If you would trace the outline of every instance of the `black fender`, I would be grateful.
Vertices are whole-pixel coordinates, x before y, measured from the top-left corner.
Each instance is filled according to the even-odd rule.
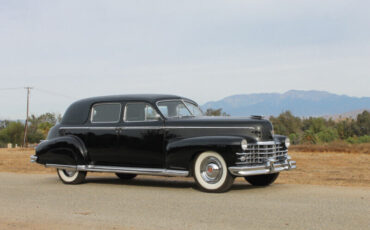
[[[236,152],[242,151],[241,146],[241,141],[246,137],[234,136],[203,136],[201,137],[195,137],[172,141],[167,144],[166,149],[166,166],[170,169],[174,169],[191,170],[192,164],[193,161],[198,154],[207,151],[214,151],[222,155],[227,165],[231,165],[235,163],[236,159]]]
[[[87,164],[88,160],[87,150],[82,140],[75,136],[70,135],[64,136],[54,138],[43,142],[39,144],[36,148],[36,154],[37,158],[36,162],[42,164],[51,164],[74,165],[83,165]]]
[[[274,135],[273,137],[274,141],[282,143],[285,143],[285,141],[287,137],[282,135]]]

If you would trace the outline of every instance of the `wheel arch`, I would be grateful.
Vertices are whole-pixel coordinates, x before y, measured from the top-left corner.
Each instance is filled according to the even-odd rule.
[[[170,142],[166,147],[166,164],[167,168],[174,169],[185,169],[191,171],[193,163],[197,156],[202,153],[207,151],[211,151],[219,153],[223,157],[225,161],[228,165],[233,163],[236,159],[235,153],[241,150],[241,141],[246,138],[238,136],[204,136],[200,137],[195,137],[178,140]]]
[[[37,163],[44,164],[50,164],[73,165],[82,165],[87,163],[88,157],[87,150],[83,142],[79,137],[71,135],[67,135],[69,136],[64,136],[51,139],[43,142],[39,144],[36,148]]]

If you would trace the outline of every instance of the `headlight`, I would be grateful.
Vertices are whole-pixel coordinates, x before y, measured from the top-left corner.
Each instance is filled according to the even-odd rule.
[[[248,146],[248,144],[246,140],[245,139],[241,141],[241,146],[242,150],[245,150],[243,151],[247,150]]]
[[[288,138],[285,139],[285,144],[286,148],[289,148],[290,144],[290,139]]]

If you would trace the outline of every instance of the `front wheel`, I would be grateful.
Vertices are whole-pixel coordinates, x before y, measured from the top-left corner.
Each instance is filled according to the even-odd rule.
[[[249,182],[251,184],[257,186],[267,186],[273,183],[277,178],[279,174],[280,173],[275,173],[271,174],[265,174],[261,175],[249,176],[245,177],[245,180]]]
[[[57,173],[62,182],[66,184],[80,184],[84,182],[87,172],[83,171],[72,170],[62,169],[57,169]]]
[[[228,191],[234,182],[234,178],[228,171],[226,163],[221,155],[215,152],[202,152],[196,159],[194,163],[193,172],[195,180],[197,184],[203,191],[219,193]]]

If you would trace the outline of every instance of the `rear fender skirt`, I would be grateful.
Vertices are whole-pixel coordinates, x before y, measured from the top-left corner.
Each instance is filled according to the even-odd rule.
[[[166,149],[166,167],[172,169],[191,170],[191,166],[193,161],[197,154],[206,151],[213,151],[217,152],[223,156],[225,160],[228,165],[234,163],[236,159],[235,153],[241,151],[241,141],[246,138],[237,136],[203,136],[201,137],[195,137],[189,138],[173,141],[167,144]]]
[[[44,164],[53,164],[76,165],[82,165],[87,163],[87,151],[85,146],[82,140],[75,136],[70,135],[66,136],[59,137],[49,140],[45,141],[39,144],[36,149],[37,163]]]

